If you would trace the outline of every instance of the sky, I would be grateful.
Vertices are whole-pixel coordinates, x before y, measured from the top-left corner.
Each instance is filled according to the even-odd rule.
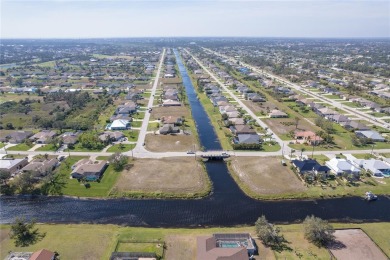
[[[292,0],[183,0],[179,1],[135,0],[6,0],[0,0],[0,23],[0,38],[89,38],[132,37],[221,36],[274,37],[390,37],[390,0],[306,0],[302,1]]]

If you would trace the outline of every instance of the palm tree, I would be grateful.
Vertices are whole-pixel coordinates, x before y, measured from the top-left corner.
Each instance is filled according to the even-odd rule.
[[[302,157],[303,152],[306,150],[305,148],[301,148],[301,159]]]

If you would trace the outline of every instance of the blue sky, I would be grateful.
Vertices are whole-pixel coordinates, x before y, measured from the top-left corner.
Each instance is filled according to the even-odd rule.
[[[370,0],[346,0],[342,1],[332,0],[295,1],[263,0],[214,0],[209,1],[201,0],[174,1],[116,0],[103,1],[93,0],[48,0],[44,1],[30,0],[0,0],[1,24],[0,38],[91,38],[107,37],[200,36],[244,36],[267,37],[390,37],[390,1]]]

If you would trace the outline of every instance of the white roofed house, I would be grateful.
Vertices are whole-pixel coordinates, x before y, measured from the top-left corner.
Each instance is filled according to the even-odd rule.
[[[118,119],[116,120],[114,120],[111,124],[107,125],[106,129],[113,130],[126,130],[130,128],[130,122],[128,120]]]
[[[385,140],[385,139],[382,135],[375,131],[371,130],[364,130],[360,131],[355,131],[355,133],[357,137],[370,139],[375,142],[384,142]]]
[[[390,177],[390,165],[384,161],[372,159],[367,160],[361,159],[357,159],[353,161],[360,167],[368,171],[376,177]]]
[[[4,171],[8,173],[13,174],[17,172],[21,169],[28,164],[28,160],[25,158],[23,159],[1,159],[0,162],[0,171]]]
[[[344,159],[332,158],[332,159],[326,162],[326,166],[328,166],[336,175],[341,176],[347,174],[352,174],[356,177],[354,178],[358,178],[360,174],[360,168],[357,167],[352,163],[348,160]]]

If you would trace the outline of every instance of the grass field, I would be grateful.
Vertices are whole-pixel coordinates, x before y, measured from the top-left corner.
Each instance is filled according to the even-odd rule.
[[[12,151],[26,151],[32,148],[35,145],[32,145],[30,146],[24,143],[20,143],[22,144],[18,144],[14,146],[7,148],[7,150]]]
[[[360,159],[373,159],[377,158],[372,154],[366,153],[364,154],[352,154],[355,158]]]
[[[102,150],[96,149],[90,149],[83,147],[81,143],[77,143],[75,144],[73,149],[69,149],[69,148],[64,151],[77,152],[98,152]]]
[[[182,152],[190,150],[193,150],[194,145],[199,149],[199,144],[195,136],[191,134],[189,135],[180,134],[174,135],[161,135],[147,134],[145,140],[145,148],[150,151],[155,152],[169,152],[173,151]]]
[[[128,141],[132,142],[136,142],[138,140],[139,132],[138,130],[126,130],[122,132],[124,133],[123,134],[128,138]]]
[[[242,189],[248,194],[252,196],[262,196],[270,198],[277,197],[282,194],[297,193],[303,192],[307,189],[305,186],[288,167],[281,164],[281,158],[277,157],[243,157],[238,159],[234,157],[228,164],[233,177]]]
[[[54,145],[50,144],[49,144],[42,146],[34,150],[37,151],[56,151],[57,149]]]
[[[283,225],[277,225],[280,229],[287,241],[287,248],[280,252],[273,251],[269,248],[263,246],[260,240],[255,237],[254,226],[236,227],[226,228],[222,227],[210,228],[173,229],[130,227],[123,227],[115,225],[67,224],[50,225],[41,224],[37,226],[41,232],[46,232],[46,237],[41,241],[34,245],[22,248],[14,246],[8,235],[10,229],[9,225],[0,225],[0,255],[1,259],[5,258],[9,251],[23,251],[27,252],[36,251],[45,248],[49,250],[59,252],[61,259],[109,259],[111,253],[116,249],[131,249],[137,246],[137,249],[147,251],[154,250],[153,245],[143,246],[124,244],[120,241],[148,241],[165,242],[167,246],[165,259],[183,259],[196,260],[196,237],[218,233],[251,233],[259,249],[259,255],[255,258],[262,259],[331,259],[327,250],[323,248],[318,248],[307,241],[303,235],[303,228],[302,224]],[[334,228],[360,228],[369,235],[374,242],[390,257],[390,223],[361,223],[357,224],[339,223],[333,223]]]
[[[71,156],[66,159],[60,166],[57,173],[61,175],[66,183],[62,191],[64,195],[83,197],[107,197],[115,184],[120,173],[115,172],[111,165],[106,169],[100,182],[87,182],[90,184],[90,188],[86,188],[82,183],[75,179],[70,179],[71,167],[74,163],[86,157],[75,156]]]
[[[124,152],[129,151],[135,147],[135,144],[122,144],[122,149],[120,144],[115,144],[113,145],[107,149],[107,152]]]
[[[207,174],[201,162],[195,160],[191,157],[171,157],[173,158],[151,159],[137,159],[132,162],[130,168],[122,172],[113,192],[113,195],[123,196],[136,197],[201,197],[206,195],[210,192],[211,184]]]

